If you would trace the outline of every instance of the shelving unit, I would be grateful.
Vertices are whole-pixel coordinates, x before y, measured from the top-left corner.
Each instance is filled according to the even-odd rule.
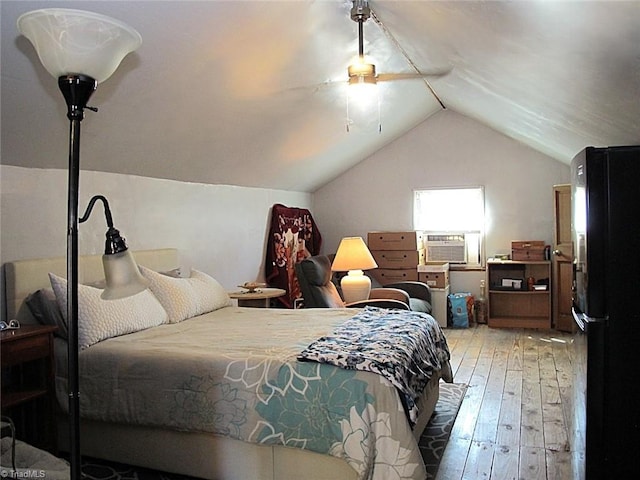
[[[489,261],[487,265],[488,307],[488,323],[489,327],[526,328],[551,328],[551,263],[547,261]],[[534,278],[537,283],[546,282],[546,290],[529,290],[527,280],[530,276]]]

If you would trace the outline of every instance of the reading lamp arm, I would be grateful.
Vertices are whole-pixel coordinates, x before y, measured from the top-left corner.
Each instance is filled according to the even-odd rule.
[[[108,202],[104,196],[100,195],[94,195],[91,199],[83,216],[79,220],[79,224],[87,221],[90,216],[96,201],[100,200],[103,202],[107,224],[109,228],[113,228],[113,224],[112,217]]]

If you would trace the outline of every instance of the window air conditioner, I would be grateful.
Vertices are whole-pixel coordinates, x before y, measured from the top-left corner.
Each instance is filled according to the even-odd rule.
[[[425,243],[426,247],[426,260],[430,262],[444,262],[460,264],[467,263],[467,252],[464,234],[427,234]]]

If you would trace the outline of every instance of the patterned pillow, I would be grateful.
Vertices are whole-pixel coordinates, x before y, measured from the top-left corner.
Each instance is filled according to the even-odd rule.
[[[192,269],[190,278],[173,278],[153,271],[140,265],[141,274],[150,282],[149,288],[158,299],[168,314],[168,323],[174,323],[230,305],[231,301],[226,291],[215,279],[204,273]]]
[[[78,285],[78,336],[79,348],[82,350],[103,340],[116,336],[130,333],[166,323],[167,319],[167,313],[149,289],[127,298],[112,300],[102,300],[100,296],[103,290],[85,285]],[[65,279],[49,273],[50,281],[62,314],[66,321],[67,283]]]

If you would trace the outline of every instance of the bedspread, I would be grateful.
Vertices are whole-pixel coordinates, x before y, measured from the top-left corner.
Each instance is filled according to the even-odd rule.
[[[329,335],[318,339],[301,352],[300,359],[332,364],[341,368],[368,371],[380,374],[390,381],[400,391],[411,422],[415,425],[419,413],[416,401],[435,371],[439,371],[449,359],[449,352],[445,337],[437,323],[430,315],[420,312],[384,309],[373,307],[366,307],[365,309],[339,326]]]
[[[276,444],[306,449],[343,458],[355,469],[362,480],[424,479],[426,475],[421,455],[396,388],[382,376],[369,372],[341,369],[331,365],[297,361],[298,354],[314,340],[329,333],[358,311],[347,309],[294,310],[228,307],[171,325],[163,325],[101,342],[79,353],[82,417],[109,422],[144,425],[178,430],[208,432],[259,444]]]

